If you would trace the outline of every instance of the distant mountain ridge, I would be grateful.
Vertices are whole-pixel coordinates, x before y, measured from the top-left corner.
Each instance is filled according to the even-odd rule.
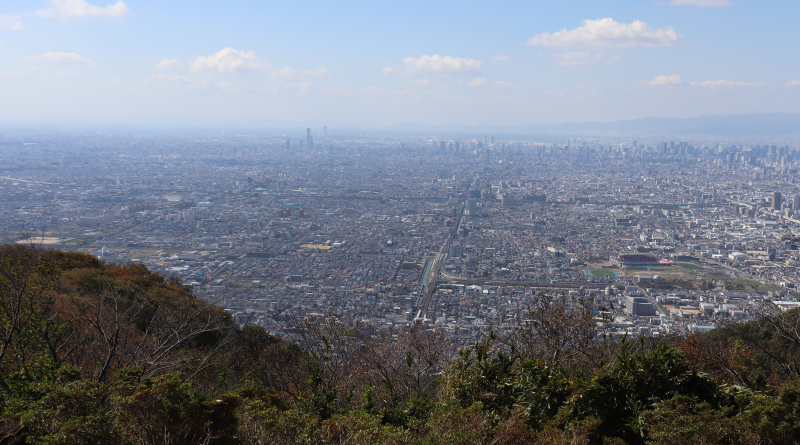
[[[450,138],[454,137],[469,138],[491,135],[503,139],[525,136],[534,136],[539,139],[561,139],[567,137],[617,136],[621,137],[670,136],[686,136],[699,135],[729,137],[772,137],[776,136],[800,138],[800,113],[764,113],[766,114],[714,115],[687,118],[655,117],[609,122],[569,122],[549,124],[505,125],[478,124],[470,125],[454,123],[436,125],[407,123],[392,125],[351,125],[319,120],[310,120],[305,122],[254,119],[244,120],[233,119],[210,122],[205,119],[194,116],[171,123],[169,116],[163,116],[162,122],[154,123],[145,118],[133,119],[123,122],[22,122],[0,121],[0,134],[7,132],[31,132],[46,131],[109,134],[201,134],[234,137],[238,135],[281,134],[288,138],[305,138],[306,128],[310,128],[318,137],[322,137],[323,126],[327,125],[329,135],[412,135]]]
[[[471,133],[478,132],[513,133],[533,133],[583,135],[618,133],[644,133],[655,134],[664,133],[688,135],[697,135],[701,134],[725,136],[754,135],[770,136],[783,135],[800,135],[800,113],[768,113],[764,114],[730,115],[725,116],[713,115],[688,118],[652,117],[611,122],[569,122],[554,124],[516,125],[498,125],[480,124],[471,126],[460,124],[428,125],[412,124],[400,124],[389,127],[395,130],[416,131],[438,131]]]

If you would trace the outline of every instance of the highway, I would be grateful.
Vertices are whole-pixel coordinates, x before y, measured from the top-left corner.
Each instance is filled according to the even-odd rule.
[[[462,203],[462,207],[457,213],[456,218],[445,242],[437,255],[434,259],[434,263],[425,287],[423,298],[418,311],[418,318],[428,319],[428,309],[431,297],[438,283],[444,260],[448,255],[450,246],[456,237],[464,213],[465,203]]]

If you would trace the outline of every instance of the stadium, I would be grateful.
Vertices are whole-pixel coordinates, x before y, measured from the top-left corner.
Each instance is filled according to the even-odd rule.
[[[647,255],[635,254],[620,254],[613,262],[621,268],[634,268],[652,266],[659,266],[659,260],[655,257]]]

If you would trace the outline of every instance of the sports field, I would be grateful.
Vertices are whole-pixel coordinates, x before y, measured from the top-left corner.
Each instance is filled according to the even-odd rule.
[[[598,277],[615,277],[619,275],[615,272],[606,270],[592,270],[588,271],[588,273],[593,276]]]

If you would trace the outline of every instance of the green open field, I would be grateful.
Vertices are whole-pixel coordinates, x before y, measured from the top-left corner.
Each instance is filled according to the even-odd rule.
[[[596,277],[613,277],[617,276],[617,273],[613,272],[614,271],[602,270],[591,270],[590,269],[589,274]]]
[[[757,292],[762,293],[779,290],[779,288],[771,285],[765,284],[755,280],[744,278],[734,278],[726,274],[716,273],[708,274],[708,278],[714,280],[724,282],[727,290],[732,291]]]
[[[679,263],[679,266],[686,269],[693,270],[697,270],[702,269],[702,267],[695,264],[689,263]]]
[[[431,258],[427,258],[422,273],[418,282],[420,284],[424,285],[427,283],[429,274],[430,274],[432,266],[433,266],[433,259]]]
[[[661,265],[657,266],[649,266],[643,269],[625,269],[625,276],[628,277],[637,278],[642,275],[650,276],[655,275],[659,275],[666,280],[672,279],[677,280],[691,280],[695,278],[695,274],[690,270],[672,265]]]

